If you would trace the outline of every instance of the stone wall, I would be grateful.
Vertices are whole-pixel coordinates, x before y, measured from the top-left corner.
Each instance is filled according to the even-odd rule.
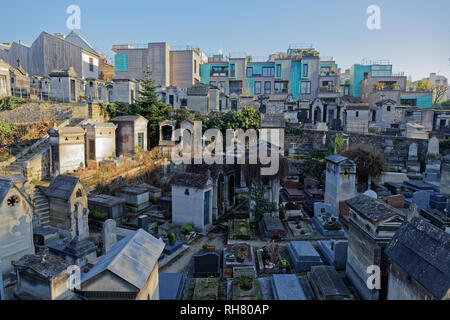
[[[11,123],[23,124],[26,123],[34,123],[42,120],[55,121],[62,121],[70,118],[83,119],[89,116],[88,104],[63,104],[41,103],[35,103],[31,102],[23,105],[13,110],[4,111],[0,112],[0,120],[4,120]]]
[[[378,150],[385,155],[389,154],[399,156],[405,163],[408,159],[409,145],[417,142],[418,148],[419,161],[425,163],[426,159],[426,155],[428,148],[428,140],[405,138],[407,137],[399,137],[384,135],[349,133],[349,147],[359,144],[366,144],[371,146]],[[325,131],[304,130],[303,136],[293,135],[286,135],[285,140],[285,146],[286,150],[290,150],[291,143],[296,143],[297,148],[301,148],[301,145],[312,145],[314,149],[326,148],[330,143],[334,142],[337,133],[342,134],[341,132],[333,131],[323,132]],[[325,135],[325,145],[323,144],[324,140]]]
[[[28,161],[27,162],[24,169],[24,176],[30,181],[34,179],[40,181],[45,179],[50,178],[50,149],[48,145],[46,148],[45,148]]]

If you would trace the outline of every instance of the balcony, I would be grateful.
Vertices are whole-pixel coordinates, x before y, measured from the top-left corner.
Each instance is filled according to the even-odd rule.
[[[319,98],[339,98],[340,96],[340,88],[338,87],[330,87],[326,86],[328,87],[319,87],[318,90],[318,94]]]

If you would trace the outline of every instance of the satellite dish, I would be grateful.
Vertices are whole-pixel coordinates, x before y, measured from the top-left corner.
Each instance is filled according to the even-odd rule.
[[[374,199],[378,199],[378,196],[376,192],[372,190],[366,190],[368,191],[364,192],[364,196],[365,195],[369,197]]]

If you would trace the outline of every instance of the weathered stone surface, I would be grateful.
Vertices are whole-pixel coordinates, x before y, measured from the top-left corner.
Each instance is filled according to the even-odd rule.
[[[105,254],[114,246],[117,241],[117,225],[115,220],[109,219],[104,222],[102,230],[103,252],[103,254]]]
[[[404,208],[405,204],[405,196],[401,195],[395,195],[387,198],[387,204],[391,205],[392,207],[400,209]]]
[[[412,202],[416,203],[420,209],[427,209],[429,205],[430,199],[430,192],[424,191],[418,191],[413,194]]]
[[[439,153],[439,139],[435,136],[433,136],[428,142],[428,150],[427,154],[430,155],[438,155]]]

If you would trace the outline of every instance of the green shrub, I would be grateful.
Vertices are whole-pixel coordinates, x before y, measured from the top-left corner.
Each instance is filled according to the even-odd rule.
[[[90,211],[91,216],[96,220],[98,220],[103,221],[107,219],[108,215],[108,213],[104,212],[99,212],[101,211],[92,210],[94,211]]]
[[[1,99],[0,100],[0,111],[11,110],[12,110],[18,107],[27,102],[25,99],[23,99],[16,97],[5,97]]]

